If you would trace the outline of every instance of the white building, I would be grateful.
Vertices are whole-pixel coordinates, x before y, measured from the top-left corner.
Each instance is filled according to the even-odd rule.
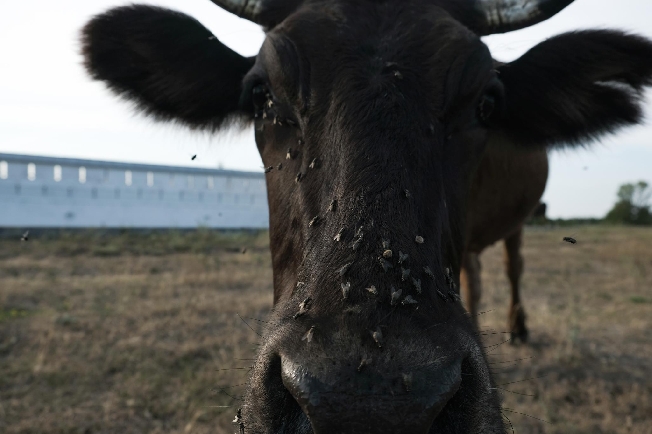
[[[87,160],[31,156],[0,153],[0,227],[36,228],[41,227],[84,227],[193,228],[201,226],[215,228],[268,228],[268,210],[264,174],[224,170],[121,163]]]

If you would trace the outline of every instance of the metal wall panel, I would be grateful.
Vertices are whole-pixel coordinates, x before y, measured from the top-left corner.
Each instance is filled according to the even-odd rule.
[[[0,162],[6,162],[9,175],[4,179],[0,178],[0,227],[89,227],[190,228],[202,226],[214,228],[268,228],[268,209],[264,175],[260,173],[167,166],[160,166],[7,154],[0,153]],[[55,165],[61,168],[61,180],[55,180]],[[28,179],[28,168],[35,168],[34,180]],[[80,166],[85,169],[85,182],[80,182]],[[131,184],[124,182],[130,178]]]

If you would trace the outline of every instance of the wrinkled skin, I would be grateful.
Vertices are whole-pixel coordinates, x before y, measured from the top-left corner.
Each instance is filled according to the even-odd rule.
[[[460,21],[460,11],[437,6],[435,1],[309,0],[282,17],[277,9],[258,57],[245,59],[224,46],[192,18],[163,9],[141,6],[117,8],[92,20],[83,31],[84,64],[93,78],[106,82],[110,89],[155,119],[216,131],[234,122],[254,124],[257,145],[267,170],[275,304],[237,421],[241,433],[504,433],[499,400],[478,335],[459,301],[459,276],[464,251],[470,188],[489,141],[500,140],[532,151],[561,143],[577,143],[640,121],[639,94],[652,78],[652,44],[640,38],[607,31],[572,33],[542,43],[514,63],[496,66],[481,39]]]

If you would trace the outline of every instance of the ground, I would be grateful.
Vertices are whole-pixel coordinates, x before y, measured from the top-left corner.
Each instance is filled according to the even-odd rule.
[[[20,235],[0,238],[0,433],[234,433],[233,420],[264,321],[272,302],[272,280],[266,232],[220,234],[204,230],[190,233],[139,234],[127,233],[100,234],[96,232],[31,236],[29,241],[20,243]],[[525,234],[523,294],[532,339],[528,345],[513,346],[505,342],[508,287],[502,268],[502,246],[496,245],[482,254],[484,290],[480,322],[506,412],[515,433],[623,433],[652,434],[652,229],[591,226],[563,229],[529,228]],[[576,246],[561,241],[565,235],[578,239]]]

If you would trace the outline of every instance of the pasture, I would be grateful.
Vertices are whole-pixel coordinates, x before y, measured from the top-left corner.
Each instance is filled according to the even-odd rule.
[[[21,244],[19,236],[0,239],[0,433],[232,433],[237,429],[231,424],[264,321],[272,303],[272,277],[266,233],[217,233],[202,230],[184,233],[113,233],[83,232],[36,236]],[[515,433],[623,433],[652,434],[652,229],[588,226],[562,229],[527,228],[523,250],[526,263],[522,290],[530,331],[530,344],[516,347],[505,342],[508,284],[502,269],[502,245],[493,246],[481,255],[483,289],[480,323],[508,417]],[[578,239],[576,246],[561,241],[565,235]]]

